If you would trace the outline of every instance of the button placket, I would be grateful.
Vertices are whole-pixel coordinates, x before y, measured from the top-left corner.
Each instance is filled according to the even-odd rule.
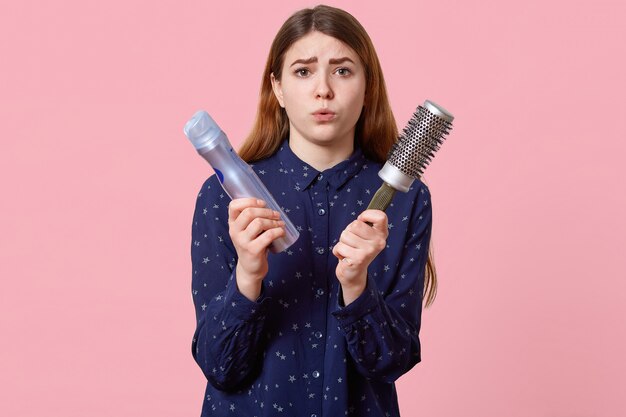
[[[310,372],[310,388],[315,394],[316,399],[323,395],[325,345],[323,341],[326,323],[325,315],[328,311],[329,299],[324,296],[328,290],[327,273],[328,264],[332,255],[329,249],[329,228],[328,203],[329,185],[325,175],[320,173],[312,183],[310,189],[311,207],[312,211],[309,211],[311,217],[312,235],[311,233],[314,260],[313,261],[314,279],[312,290],[314,299],[317,307],[311,315],[312,319],[309,340],[311,349]]]

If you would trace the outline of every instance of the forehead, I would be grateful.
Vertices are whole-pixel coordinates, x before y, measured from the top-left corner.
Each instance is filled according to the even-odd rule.
[[[343,57],[358,58],[356,52],[343,42],[335,38],[317,31],[312,31],[294,43],[286,52],[286,64],[291,65],[291,58],[295,59],[316,57],[321,61],[326,61],[330,58],[338,58]]]

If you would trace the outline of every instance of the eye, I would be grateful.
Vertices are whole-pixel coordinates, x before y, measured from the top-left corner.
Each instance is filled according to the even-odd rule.
[[[306,77],[310,72],[308,68],[299,68],[294,71],[294,72],[297,76],[302,77]]]
[[[339,75],[346,76],[350,74],[351,74],[351,70],[349,68],[341,67],[343,68],[339,68],[336,70]]]

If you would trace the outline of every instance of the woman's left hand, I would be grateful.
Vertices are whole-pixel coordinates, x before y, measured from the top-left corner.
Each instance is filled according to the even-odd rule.
[[[368,266],[386,246],[386,240],[388,236],[388,222],[387,215],[382,210],[368,209],[363,212],[341,232],[339,242],[333,247],[333,253],[339,260],[336,270],[336,275],[342,286],[344,302],[346,306],[357,298],[364,290],[366,286]],[[370,222],[374,226],[369,226],[366,222]]]

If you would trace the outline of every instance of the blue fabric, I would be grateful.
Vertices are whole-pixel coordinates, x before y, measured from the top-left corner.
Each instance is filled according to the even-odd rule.
[[[424,277],[432,226],[432,210],[429,188],[417,179],[408,193],[398,192],[386,213],[389,220],[387,246],[369,266],[366,291],[346,307],[335,272],[338,260],[331,252],[344,228],[364,210],[382,183],[377,174],[383,164],[369,161],[357,147],[350,158],[320,173],[294,155],[286,139],[275,154],[251,165],[300,233],[298,241],[285,252],[268,255],[269,271],[262,284],[261,296],[255,301],[248,300],[237,288],[235,274],[237,255],[228,232],[228,198],[214,174],[205,181],[198,195],[192,226],[192,292],[197,324],[192,343],[192,355],[208,380],[201,416],[388,416],[399,416],[399,409],[394,382],[421,360],[420,331]]]

